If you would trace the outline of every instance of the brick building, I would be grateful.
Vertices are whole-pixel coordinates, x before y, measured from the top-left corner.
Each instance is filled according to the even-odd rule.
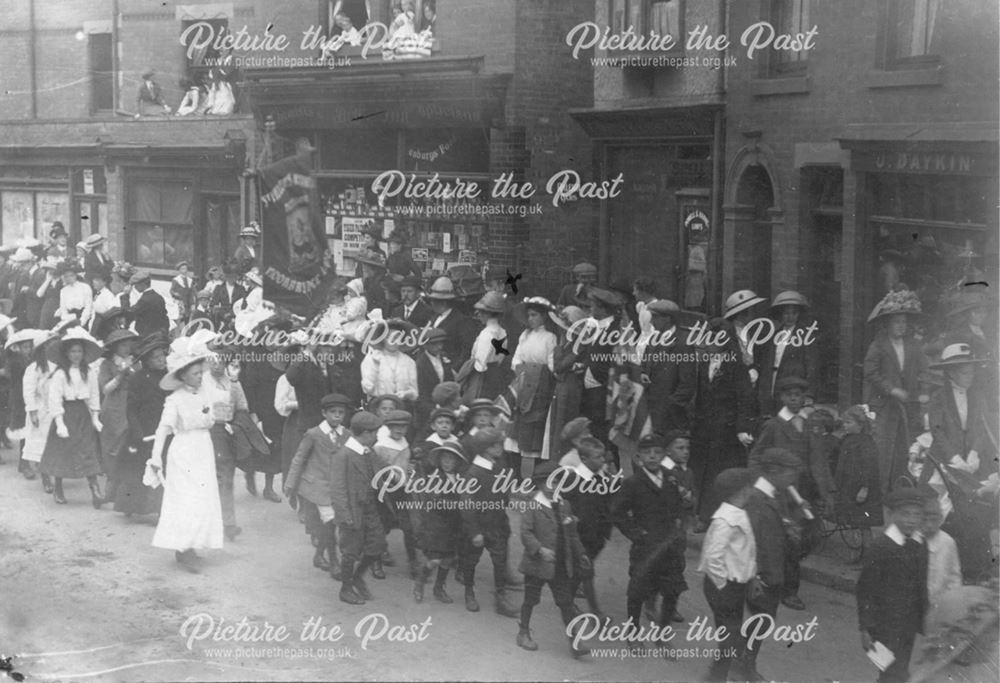
[[[653,276],[665,294],[686,306],[717,314],[727,293],[747,286],[770,298],[784,289],[797,289],[810,297],[820,327],[819,350],[824,374],[819,398],[843,403],[860,399],[861,359],[871,337],[864,321],[892,275],[919,291],[927,311],[938,311],[943,282],[955,282],[972,268],[991,274],[997,270],[997,61],[976,56],[997,53],[997,9],[974,1],[890,0],[881,3],[792,0],[733,2],[706,0],[596,0],[593,22],[618,34],[631,25],[647,36],[651,27],[685,37],[701,25],[709,35],[728,35],[732,45],[723,52],[687,45],[682,38],[671,51],[592,50],[584,55],[618,63],[595,66],[594,107],[573,114],[594,140],[595,168],[623,169],[628,179],[627,202],[604,203],[597,224],[601,266],[613,273]],[[739,38],[751,27],[765,20],[779,33],[805,34],[817,27],[810,50],[759,49],[750,59]],[[649,58],[656,56],[674,58],[673,66]]]

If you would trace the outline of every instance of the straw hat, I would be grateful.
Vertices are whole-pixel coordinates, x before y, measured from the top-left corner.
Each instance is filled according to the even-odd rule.
[[[252,267],[245,275],[245,279],[259,287],[263,285],[263,280],[260,271],[256,267]]]
[[[761,303],[766,300],[751,290],[747,289],[737,291],[729,296],[725,303],[724,319],[728,319]]]
[[[102,348],[96,339],[86,332],[83,328],[78,326],[70,329],[59,339],[59,343],[50,345],[45,352],[49,361],[57,363],[62,359],[64,350],[74,343],[82,344],[84,348],[84,358],[83,362],[89,364],[101,356]]]
[[[809,307],[806,297],[795,291],[789,290],[779,293],[774,299],[770,307],[772,312],[781,307],[788,305],[794,305],[805,309]]]
[[[474,306],[475,310],[481,311],[494,314],[501,315],[506,311],[506,300],[502,293],[491,291],[485,294]]]
[[[166,391],[173,391],[183,386],[183,381],[180,376],[185,369],[194,364],[206,361],[213,354],[199,337],[179,337],[170,344],[170,352],[167,358],[167,372],[159,383],[160,388]]]
[[[28,328],[14,332],[6,339],[4,346],[5,351],[15,345],[29,341],[34,343],[41,330]]]
[[[15,317],[9,317],[0,313],[0,331],[2,331],[14,323],[18,319]]]
[[[242,228],[239,234],[240,237],[259,237],[261,234],[261,230],[256,222],[252,222]]]
[[[986,364],[988,361],[984,359],[976,359],[973,355],[971,347],[967,344],[963,343],[957,343],[946,346],[942,352],[940,361],[931,365],[927,366],[932,369],[944,369],[968,364],[979,365]]]
[[[13,263],[26,263],[31,261],[34,259],[34,255],[29,248],[21,246],[17,248],[9,259]]]
[[[550,301],[546,298],[538,296],[524,298],[523,304],[526,308],[538,310],[544,314],[550,314],[554,311],[554,307]]]
[[[435,280],[425,298],[432,300],[443,300],[441,301],[453,300],[457,298],[455,291],[454,285],[450,278],[442,276]]]
[[[569,305],[562,308],[558,313],[554,311],[549,312],[549,318],[562,329],[567,330],[580,320],[588,317],[587,311],[577,306]]]

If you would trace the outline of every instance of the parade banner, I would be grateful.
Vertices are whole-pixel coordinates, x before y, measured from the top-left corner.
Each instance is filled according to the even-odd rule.
[[[315,181],[311,174],[310,152],[284,158],[259,170],[262,225],[263,277],[264,298],[298,315],[310,315],[319,307],[325,290],[323,286],[330,271],[326,254],[327,241],[323,233],[323,223],[316,209]]]

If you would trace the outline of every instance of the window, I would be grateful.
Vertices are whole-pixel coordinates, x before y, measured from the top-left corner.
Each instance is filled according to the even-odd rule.
[[[182,260],[193,261],[194,255],[193,211],[194,205],[194,194],[190,183],[175,181],[151,180],[140,180],[132,184],[129,200],[129,231],[132,237],[130,247],[135,263],[153,267],[170,267]]]
[[[0,243],[9,244],[21,239],[35,237],[46,241],[52,223],[59,221],[73,233],[72,223],[69,219],[69,203],[68,194],[63,192],[26,191],[4,190],[0,193],[0,203],[2,210],[0,217],[0,225],[2,232]]]
[[[114,110],[113,67],[112,51],[113,46],[111,33],[91,33],[88,37],[89,69],[90,77],[90,107],[91,113]]]
[[[888,9],[887,44],[887,65],[901,66],[910,63],[922,63],[935,60],[933,39],[939,0],[890,0]]]
[[[187,34],[187,42],[182,42],[187,70],[190,77],[197,78],[213,67],[220,65],[222,53],[213,46],[215,41],[211,41],[208,45],[189,50],[189,44],[199,44],[205,42],[205,38],[211,35],[217,37],[225,34],[228,30],[228,18],[216,18],[186,19],[182,21],[181,33],[182,37],[191,26],[199,25]]]
[[[773,0],[771,4],[771,23],[778,34],[803,34],[809,31],[811,27],[809,23],[809,0]],[[804,50],[769,50],[768,55],[767,68],[769,76],[776,77],[802,75],[806,71],[808,52]]]
[[[612,0],[609,4],[610,10],[609,23],[612,33],[621,34],[631,29],[637,35],[648,37],[652,33],[662,36],[673,36],[676,45],[682,49],[684,41],[682,24],[683,16],[682,0]]]

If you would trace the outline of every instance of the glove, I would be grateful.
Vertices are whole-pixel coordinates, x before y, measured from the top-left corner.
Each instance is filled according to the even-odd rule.
[[[475,547],[480,548],[478,547],[483,547],[484,543],[484,539],[482,534],[478,534],[472,538],[472,543]]]
[[[542,560],[548,562],[554,562],[556,556],[554,551],[550,549],[544,547],[539,550],[539,554]]]
[[[64,439],[69,437],[69,433],[67,428],[64,423],[59,423],[56,427],[56,435],[60,438],[64,438]]]
[[[754,442],[754,438],[749,434],[745,432],[740,432],[737,436],[738,439],[743,446],[750,446]]]
[[[99,433],[102,431],[103,426],[98,417],[95,414],[92,418],[92,423],[95,430]]]

